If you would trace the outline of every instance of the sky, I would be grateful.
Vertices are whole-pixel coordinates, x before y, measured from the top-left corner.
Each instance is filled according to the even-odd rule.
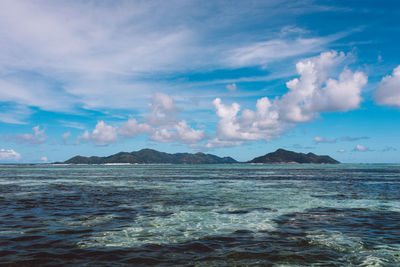
[[[400,3],[396,1],[285,1],[281,0],[257,1],[46,1],[0,0],[0,163],[46,163],[66,160],[76,155],[91,156],[106,156],[122,151],[128,152],[148,148],[166,152],[201,152],[233,157],[241,162],[282,148],[300,152],[329,155],[344,163],[400,163]]]

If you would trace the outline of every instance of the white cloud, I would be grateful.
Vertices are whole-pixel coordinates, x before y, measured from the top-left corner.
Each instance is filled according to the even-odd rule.
[[[149,134],[153,132],[152,128],[149,124],[145,123],[140,123],[135,119],[131,118],[118,129],[118,134],[123,136],[126,138],[131,138],[137,136],[135,135],[144,134]]]
[[[69,131],[62,134],[62,140],[64,145],[67,145],[68,144],[68,140],[71,135],[71,131],[70,133]]]
[[[394,69],[391,75],[385,76],[379,84],[378,88],[375,93],[375,99],[378,104],[383,105],[398,107],[400,107],[400,65]]]
[[[320,143],[336,143],[336,139],[323,138],[323,137],[318,136],[313,139],[315,141],[313,142]]]
[[[180,71],[210,63],[204,60],[207,49],[201,50],[196,43],[196,33],[171,14],[185,12],[185,5],[175,2],[174,12],[171,12],[170,5],[162,3],[148,3],[136,1],[123,1],[117,4],[93,2],[56,3],[52,1],[40,1],[34,4],[29,1],[1,1],[0,6],[0,33],[2,40],[0,47],[0,69],[18,78],[0,75],[0,97],[6,101],[13,101],[20,104],[39,107],[46,110],[73,110],[75,105],[91,108],[129,108],[133,102],[146,97],[145,92],[153,91],[161,83],[150,81],[142,81],[143,74],[150,75],[173,71]],[[29,78],[18,72],[33,73]],[[172,23],[164,23],[167,19]],[[58,81],[60,85],[54,86]]]
[[[340,153],[344,153],[346,151],[343,149],[339,149],[338,152]]]
[[[107,125],[102,121],[101,121],[97,123],[96,127],[92,132],[90,136],[90,139],[97,145],[106,145],[110,143],[115,142],[117,139],[117,133],[116,128],[113,127],[109,125]]]
[[[143,133],[152,133],[152,135],[148,138],[153,141],[162,142],[179,142],[191,144],[201,141],[205,138],[204,130],[196,130],[190,127],[185,120],[178,120],[177,113],[183,111],[177,107],[173,99],[169,96],[163,93],[158,92],[153,95],[151,103],[149,104],[150,114],[146,116],[147,123],[142,125],[143,130],[147,131]],[[152,131],[149,125],[153,127]]]
[[[234,103],[230,106],[223,105],[220,98],[215,99],[213,103],[219,117],[221,118],[218,124],[217,134],[220,139],[225,140],[259,140],[261,139],[268,140],[279,137],[280,133],[282,133],[287,126],[279,121],[279,115],[274,106],[267,97],[265,97],[258,100],[256,106],[256,111],[245,109],[239,117],[238,113],[240,110],[240,104]]]
[[[27,143],[36,145],[37,144],[41,144],[45,142],[48,138],[49,137],[45,135],[45,131],[43,128],[41,131],[39,126],[36,126],[31,129],[34,131],[34,134],[19,134],[15,135],[15,141],[18,143]]]
[[[155,126],[167,125],[171,125],[175,124],[177,120],[176,113],[178,110],[172,98],[166,94],[158,92],[153,95],[151,103],[149,105],[151,112],[146,118],[149,124]]]
[[[309,53],[313,53],[321,51],[326,44],[340,37],[340,35],[334,35],[323,38],[297,38],[293,40],[287,39],[274,39],[266,41],[252,43],[240,48],[235,48],[230,51],[227,59],[228,63],[236,67],[250,66],[255,65],[264,65],[280,59],[302,55]]]
[[[81,135],[77,136],[77,137],[74,143],[76,145],[80,144],[81,141],[88,142],[86,141],[90,141],[90,135],[88,130],[84,131]]]
[[[233,92],[237,90],[237,86],[236,83],[234,83],[226,85],[226,87],[229,91]]]
[[[285,120],[296,122],[306,122],[312,120],[320,112],[346,111],[358,108],[362,100],[361,95],[361,89],[367,82],[367,76],[361,72],[354,73],[347,69],[344,69],[337,80],[329,77],[330,71],[344,61],[345,57],[344,53],[338,53],[335,51],[331,51],[320,54],[322,55],[301,61],[296,64],[296,68],[300,77],[287,82],[287,87],[291,90],[282,97],[279,104],[280,113]]]
[[[146,122],[140,123],[135,119],[131,118],[119,127],[114,127],[106,124],[102,121],[98,122],[95,129],[90,134],[87,130],[77,138],[76,143],[80,141],[90,141],[97,145],[107,145],[111,143],[116,142],[119,136],[126,138],[132,138],[141,134],[149,134],[149,140],[160,142],[178,142],[188,144],[193,144],[204,140],[206,137],[204,130],[196,130],[189,126],[185,120],[179,120],[177,114],[181,110],[177,108],[173,99],[168,95],[161,93],[155,93],[149,106],[150,112],[146,117]]]
[[[237,102],[229,106],[222,104],[221,98],[216,98],[213,102],[215,108],[220,119],[218,123],[217,134],[218,139],[231,141],[262,140],[268,141],[274,138],[278,138],[281,134],[292,127],[295,123],[311,121],[322,112],[347,111],[359,107],[361,100],[361,89],[367,82],[367,78],[365,74],[361,72],[352,72],[346,68],[340,73],[338,81],[330,77],[336,68],[345,61],[347,55],[334,51],[322,53],[319,56],[300,61],[295,66],[300,77],[287,82],[288,92],[281,97],[271,100],[266,97],[258,99],[255,112],[246,108],[239,116],[240,106]],[[315,142],[332,142],[333,140],[319,138]]]
[[[354,147],[353,151],[358,152],[364,152],[371,151],[369,148],[359,144],[357,144],[355,148]]]
[[[161,129],[156,129],[153,134],[149,137],[149,141],[150,140],[158,142],[171,142],[175,140],[176,140],[176,132],[170,131],[168,129],[164,128],[159,128]]]
[[[78,142],[81,140],[93,142],[95,145],[99,146],[103,146],[116,142],[118,138],[117,129],[115,127],[108,125],[103,121],[99,121],[94,129],[90,134],[89,131],[85,131],[82,135],[78,136],[77,140]]]
[[[48,161],[48,158],[46,156],[42,156],[44,157],[41,157],[41,161],[45,163],[49,162]]]
[[[73,103],[76,99],[70,95],[60,90],[55,90],[42,78],[34,77],[30,77],[26,80],[22,79],[23,74],[16,73],[5,77],[0,77],[0,96],[1,102],[11,102],[18,106],[20,111],[24,107],[23,113],[29,113],[26,106],[35,106],[44,110],[57,111],[64,111],[71,110]]]
[[[22,105],[13,105],[9,106],[5,105],[7,106],[2,106],[1,109],[5,111],[0,111],[0,121],[5,123],[16,124],[26,124],[25,120],[32,114],[32,110],[27,107]]]
[[[196,130],[187,125],[186,121],[180,121],[179,123],[175,125],[175,128],[177,132],[178,138],[178,140],[184,143],[195,143],[200,141],[204,139],[205,137],[204,130]]]
[[[159,128],[155,129],[153,134],[149,138],[150,140],[160,142],[179,142],[189,144],[197,143],[205,139],[205,135],[204,130],[196,130],[187,125],[186,121],[180,121],[175,125],[171,128]]]
[[[193,54],[192,50],[186,48],[193,39],[192,32],[185,27],[169,27],[153,17],[154,7],[163,13],[168,11],[166,5],[155,6],[153,3],[123,2],[116,4],[80,2],[68,3],[56,3],[52,1],[41,1],[35,4],[28,1],[1,1],[0,6],[0,33],[2,40],[0,47],[0,70],[0,74],[7,73],[7,76],[0,75],[0,98],[4,101],[12,101],[19,104],[39,107],[46,110],[72,110],[76,104],[91,108],[107,107],[128,108],[130,103],[139,97],[143,97],[143,88],[148,88],[149,82],[144,83],[139,81],[140,74],[168,71],[173,67],[179,69],[186,68],[192,61],[182,60],[188,53]],[[35,73],[27,77],[19,73]],[[54,87],[54,82],[60,82],[61,86]],[[131,21],[141,21],[140,25]]]
[[[11,161],[13,161],[21,159],[21,155],[17,152],[12,149],[1,149],[0,152],[0,160]]]

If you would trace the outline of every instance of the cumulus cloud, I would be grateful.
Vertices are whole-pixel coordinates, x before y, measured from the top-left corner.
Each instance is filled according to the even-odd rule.
[[[354,147],[353,151],[358,152],[364,152],[371,151],[369,148],[359,144],[357,144],[355,148]]]
[[[394,69],[391,75],[385,76],[379,84],[378,88],[374,94],[375,100],[378,104],[396,107],[400,107],[400,65]]]
[[[1,149],[0,152],[0,160],[7,161],[15,161],[21,159],[21,155],[17,152],[12,149]]]
[[[196,130],[192,128],[185,121],[181,121],[175,125],[172,129],[165,128],[161,128],[155,129],[153,135],[149,137],[150,140],[160,142],[179,142],[191,144],[192,143],[196,143],[203,140],[206,136],[205,135],[204,130]]]
[[[82,135],[78,136],[77,141],[81,141],[80,140],[93,142],[95,145],[100,146],[105,146],[111,143],[112,143],[116,142],[118,138],[117,129],[115,127],[108,125],[103,121],[99,121],[94,129],[90,134],[89,131],[85,131]]]
[[[332,144],[337,142],[336,141],[338,140],[334,139],[325,138],[318,136],[313,139],[315,143],[328,143]]]
[[[148,106],[150,111],[148,115],[145,116],[146,121],[142,123],[133,118],[131,118],[120,126],[116,127],[108,125],[103,121],[99,121],[92,132],[86,131],[77,137],[77,144],[80,141],[88,141],[100,146],[107,145],[116,142],[119,136],[126,138],[132,138],[143,133],[149,135],[149,140],[160,142],[178,142],[192,145],[205,139],[206,137],[204,130],[197,130],[188,125],[188,123],[184,120],[179,120],[177,115],[181,110],[177,108],[173,99],[168,95],[161,93],[157,93],[153,95],[151,102]]]
[[[150,140],[158,142],[171,142],[175,140],[176,138],[176,133],[168,130],[169,129],[163,128],[162,128],[155,130],[155,131],[152,136],[149,137]]]
[[[153,132],[152,128],[149,124],[145,123],[140,123],[135,119],[131,118],[118,129],[118,134],[126,138],[131,138],[141,134],[149,134]]]
[[[341,52],[332,51],[322,53],[318,56],[301,61],[296,64],[296,69],[300,77],[290,81],[286,84],[290,91],[281,97],[279,104],[279,109],[283,119],[294,122],[306,122],[312,120],[318,113],[323,112],[346,111],[358,108],[362,100],[361,95],[361,89],[367,82],[367,76],[361,72],[352,72],[346,68],[340,73],[338,81],[329,77],[330,72],[341,63],[343,62],[346,56]]]
[[[41,130],[39,126],[36,126],[32,128],[34,134],[19,134],[15,135],[15,141],[18,143],[27,143],[35,145],[45,143],[48,138],[49,137],[45,135],[45,130],[43,129]]]
[[[74,143],[76,145],[80,144],[82,142],[80,141],[87,142],[90,140],[90,135],[88,130],[84,131],[81,135],[78,135]]]
[[[178,115],[182,110],[177,107],[173,99],[169,96],[163,93],[158,92],[153,95],[151,102],[149,105],[150,114],[146,116],[146,124],[141,124],[143,133],[152,133],[152,135],[148,138],[153,141],[162,142],[180,142],[190,144],[198,142],[202,140],[206,137],[204,131],[205,130],[196,130],[190,127],[185,120],[179,120]]]
[[[238,141],[255,140],[264,140],[268,141],[279,136],[288,129],[292,127],[297,123],[311,121],[322,112],[346,111],[358,108],[362,100],[361,95],[361,89],[367,82],[367,76],[361,72],[354,73],[345,67],[339,75],[338,79],[331,78],[331,76],[339,66],[343,64],[347,56],[343,53],[339,53],[335,51],[331,51],[322,53],[318,56],[306,59],[301,61],[296,64],[296,69],[300,77],[292,80],[286,83],[289,91],[280,98],[276,98],[271,100],[266,97],[259,99],[257,102],[255,111],[245,109],[239,114],[240,106],[237,102],[230,105],[224,105],[220,98],[216,98],[213,102],[217,114],[220,118],[217,130],[217,137],[222,140],[234,140]],[[333,142],[333,140],[317,138],[316,142]]]
[[[239,140],[243,141],[248,140],[258,140],[263,139],[269,141],[270,139],[278,137],[284,130],[286,126],[279,121],[279,115],[273,104],[267,97],[265,97],[258,100],[256,106],[256,111],[245,109],[239,117],[238,113],[240,110],[240,104],[234,103],[229,106],[223,104],[220,98],[215,99],[213,103],[218,115],[221,119],[218,123],[217,134],[220,139],[231,140]]]
[[[193,143],[198,142],[204,139],[205,135],[204,130],[196,130],[187,125],[186,121],[180,121],[176,126],[175,124],[175,128],[177,132],[179,140],[185,143]]]

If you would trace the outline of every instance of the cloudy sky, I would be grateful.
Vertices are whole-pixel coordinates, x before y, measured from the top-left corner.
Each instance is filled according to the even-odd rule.
[[[229,155],[238,160],[247,160],[279,148],[330,155],[343,162],[400,162],[400,3],[396,1],[274,1],[41,1],[5,0],[0,2],[0,162],[44,162],[63,161],[77,154],[103,156],[119,152],[151,148],[168,152],[204,152],[224,156]]]

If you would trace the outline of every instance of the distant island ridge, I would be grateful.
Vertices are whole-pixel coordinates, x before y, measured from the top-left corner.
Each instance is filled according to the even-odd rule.
[[[77,156],[73,157],[62,163],[67,164],[116,164],[120,163],[139,164],[221,164],[244,163],[271,164],[285,164],[289,163],[300,164],[305,164],[309,163],[314,164],[339,164],[340,162],[326,155],[317,155],[313,153],[299,153],[282,149],[279,149],[274,152],[269,153],[246,162],[239,162],[231,157],[221,157],[211,154],[206,154],[201,152],[195,153],[176,153],[172,154],[151,149],[142,149],[142,150],[130,152],[120,152],[116,154],[104,157],[90,156],[92,157]]]

